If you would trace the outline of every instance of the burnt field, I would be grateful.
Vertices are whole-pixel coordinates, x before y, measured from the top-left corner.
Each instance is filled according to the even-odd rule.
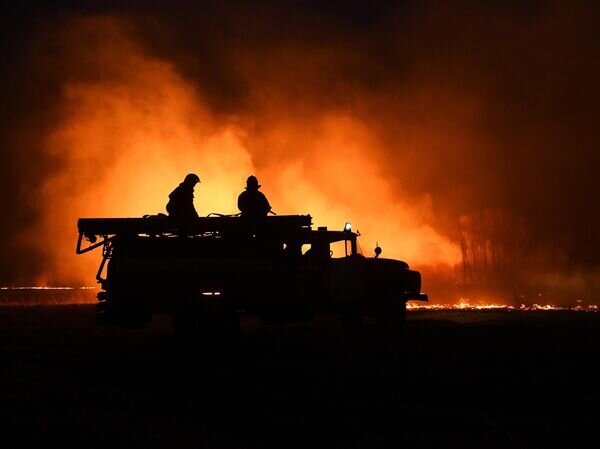
[[[178,340],[171,332],[169,319],[156,319],[143,330],[102,329],[96,326],[93,305],[0,306],[1,403],[3,447],[38,447],[52,443],[62,447],[199,447],[218,448],[291,447],[366,448],[389,447],[481,447],[490,448],[585,447],[596,445],[600,408],[598,357],[600,353],[600,313],[554,311],[550,312],[410,311],[405,341],[391,344],[380,339],[370,321],[360,330],[345,329],[335,318],[323,317],[309,323],[263,326],[252,320],[243,320],[241,340],[236,347],[216,347]]]

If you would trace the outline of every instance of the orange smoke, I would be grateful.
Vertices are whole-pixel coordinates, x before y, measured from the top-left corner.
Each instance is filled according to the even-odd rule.
[[[45,254],[47,262],[43,277],[49,283],[68,282],[86,286],[92,283],[100,253],[75,256],[76,224],[79,217],[136,217],[164,212],[168,193],[190,172],[196,172],[203,181],[196,188],[196,208],[200,214],[237,212],[236,200],[249,174],[256,174],[277,214],[312,214],[314,224],[340,230],[348,220],[361,232],[364,252],[370,256],[377,241],[383,247],[384,256],[406,260],[409,264],[452,265],[460,260],[459,248],[431,226],[432,209],[431,198],[425,195],[417,203],[405,201],[386,181],[382,144],[365,123],[348,112],[326,113],[301,119],[287,117],[284,109],[279,117],[271,118],[268,129],[258,137],[234,116],[222,117],[211,111],[201,92],[186,80],[169,61],[150,56],[120,21],[109,18],[80,20],[69,28],[67,50],[91,72],[101,71],[102,77],[72,77],[65,81],[61,102],[61,114],[54,129],[45,139],[44,150],[55,161],[57,169],[41,183],[34,206],[39,210],[42,219],[23,236]],[[268,159],[270,148],[258,148],[265,143],[273,143],[273,159]],[[84,49],[78,43],[82,35],[86,37]]]

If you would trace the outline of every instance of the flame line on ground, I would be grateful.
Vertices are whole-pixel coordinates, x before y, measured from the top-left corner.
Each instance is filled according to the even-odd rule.
[[[64,287],[60,286],[54,287],[30,286],[18,286],[14,287],[0,287],[0,290],[87,290],[96,289],[97,287],[84,286],[82,287]]]
[[[424,305],[407,303],[407,310],[412,311],[424,310],[441,311],[447,310],[468,311],[488,310],[507,311],[572,311],[595,312],[599,312],[599,307],[595,305],[560,306],[552,305],[543,305],[535,304],[529,305],[521,304],[517,306],[508,305],[492,304],[476,305],[464,303],[452,304],[444,304]]]

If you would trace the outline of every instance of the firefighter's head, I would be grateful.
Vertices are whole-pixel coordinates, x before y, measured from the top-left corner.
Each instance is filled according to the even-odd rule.
[[[195,174],[193,173],[189,173],[185,178],[183,182],[186,186],[194,187],[196,184],[201,182],[199,177]]]
[[[245,188],[250,189],[257,189],[261,187],[261,186],[258,182],[257,178],[254,176],[252,175],[247,178],[247,183],[246,181],[247,187]]]

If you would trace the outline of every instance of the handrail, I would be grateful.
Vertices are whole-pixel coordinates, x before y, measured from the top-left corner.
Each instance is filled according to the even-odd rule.
[[[84,238],[84,233],[80,232],[78,237],[76,250],[76,254],[82,254],[93,250],[94,249],[104,245],[110,241],[111,241],[113,237],[103,236],[102,240],[98,242],[95,242],[95,238],[93,239],[95,243],[93,243],[89,246],[82,249],[81,247],[83,236]],[[85,235],[87,239],[91,242],[93,240],[89,236]]]

